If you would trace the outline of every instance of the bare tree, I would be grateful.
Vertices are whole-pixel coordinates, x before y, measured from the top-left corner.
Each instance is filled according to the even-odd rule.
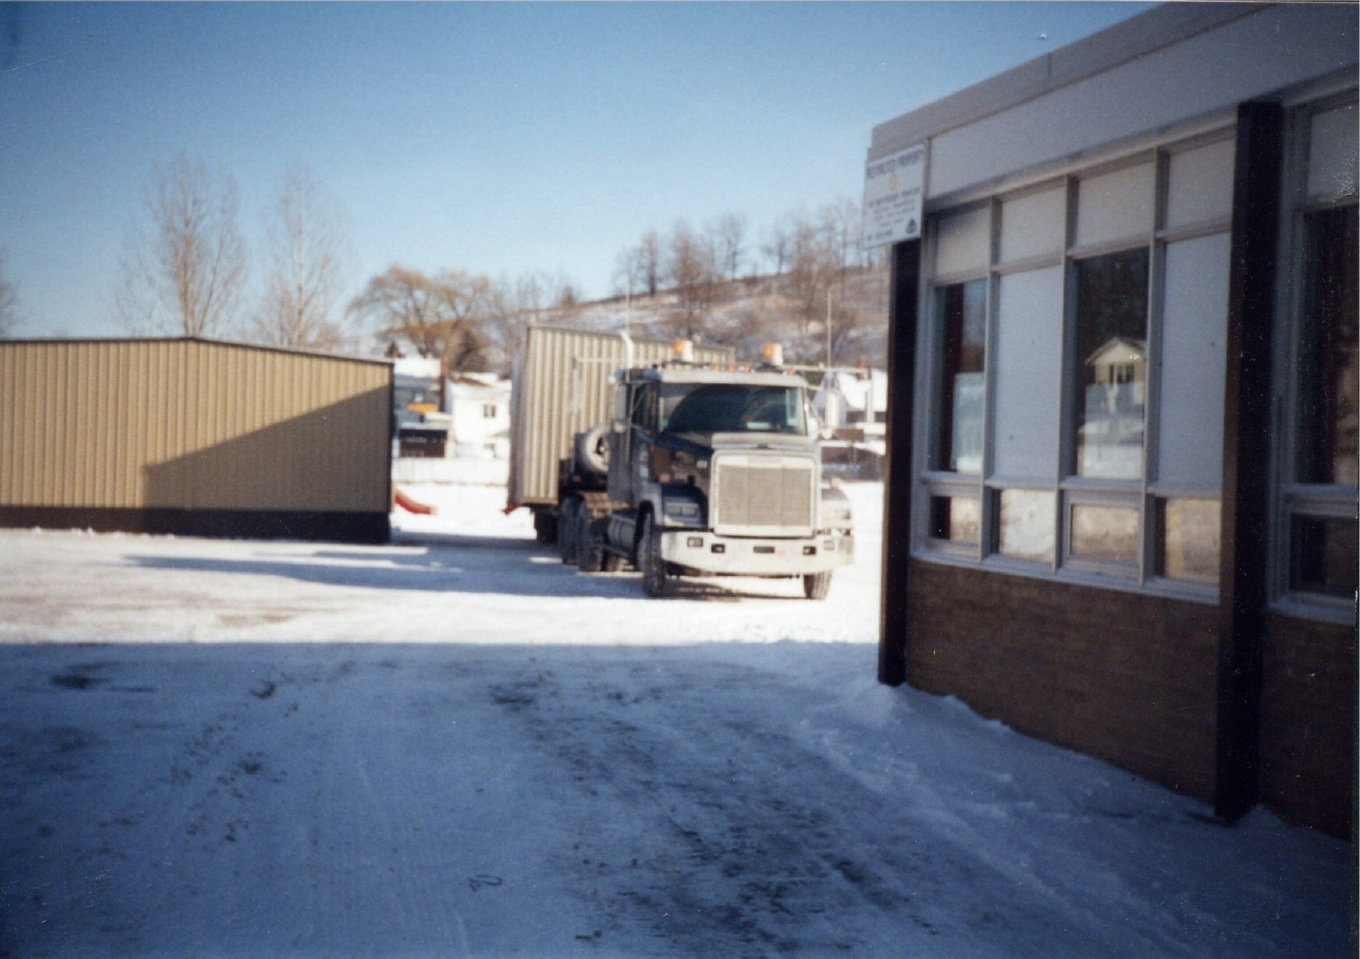
[[[289,169],[280,184],[275,205],[267,225],[269,272],[263,301],[252,322],[252,331],[259,342],[288,347],[335,350],[345,341],[344,333],[333,317],[341,294],[345,237],[344,218],[337,203],[320,190],[307,167],[300,164]]]
[[[720,275],[730,280],[737,280],[743,255],[743,249],[746,227],[746,217],[738,213],[726,213],[711,225],[707,231],[709,240],[713,247],[716,266]]]
[[[547,311],[545,301],[548,282],[543,275],[530,272],[513,279],[503,278],[489,287],[485,321],[483,326],[488,342],[488,365],[508,375],[522,348],[527,327],[542,321]]]
[[[641,253],[638,247],[629,247],[621,250],[616,259],[614,278],[617,287],[623,295],[630,298],[637,289],[638,284],[642,277]]]
[[[794,222],[789,254],[790,264],[789,279],[791,292],[798,310],[802,332],[807,332],[809,323],[823,317],[826,311],[827,295],[840,271],[836,245],[836,235],[826,218],[815,220],[800,215]]]
[[[862,224],[860,206],[851,199],[843,198],[823,208],[822,215],[827,230],[834,236],[834,245],[840,266],[847,270],[863,265],[864,260],[862,244]]]
[[[236,319],[246,277],[246,249],[236,224],[238,203],[235,181],[226,173],[212,175],[204,165],[182,153],[166,167],[156,169],[144,196],[152,232],[132,234],[122,265],[122,285],[115,304],[124,326],[133,332],[179,333],[199,337],[221,335],[229,331]]]
[[[0,339],[9,336],[19,324],[18,307],[18,297],[14,284],[6,278],[5,269],[6,255],[4,251],[0,249]]]
[[[784,217],[767,231],[765,241],[761,249],[771,266],[770,272],[776,277],[782,276],[789,262],[795,228],[789,224],[790,217]]]
[[[712,308],[719,298],[720,277],[717,269],[713,247],[707,238],[695,234],[683,220],[676,224],[669,243],[665,274],[671,283],[676,300],[671,319],[672,331],[691,339],[696,339],[702,334]]]
[[[638,248],[639,265],[648,296],[653,297],[657,294],[662,275],[662,245],[660,237],[655,230],[650,230],[641,238]]]
[[[555,282],[555,291],[553,297],[553,305],[565,318],[578,312],[583,302],[582,293],[574,281],[564,275],[559,275]]]
[[[378,335],[394,340],[405,340],[420,356],[444,359],[450,372],[485,370],[487,363],[487,339],[482,327],[490,309],[490,282],[484,277],[453,270],[443,271],[432,277],[418,271],[392,266],[384,273],[371,278],[365,289],[348,307],[352,315],[376,323]]]

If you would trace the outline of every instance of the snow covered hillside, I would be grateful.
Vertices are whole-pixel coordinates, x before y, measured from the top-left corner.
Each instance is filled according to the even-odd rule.
[[[636,574],[581,575],[535,544],[527,514],[502,515],[503,490],[476,486],[410,486],[408,494],[441,507],[434,517],[398,514],[396,542],[380,547],[0,530],[0,957],[577,956],[1142,957],[1350,955],[1351,847],[1257,812],[1233,829],[1212,822],[1209,808],[1094,760],[1025,738],[957,703],[875,683],[880,486],[851,485],[858,514],[859,563],[839,573],[826,603],[806,602],[794,582],[693,582],[672,598],[644,600]]]

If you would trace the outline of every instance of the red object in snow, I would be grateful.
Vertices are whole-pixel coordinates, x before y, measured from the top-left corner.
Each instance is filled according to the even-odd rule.
[[[394,487],[394,500],[396,505],[411,513],[426,515],[434,515],[437,511],[436,507],[421,503],[412,499],[401,491],[399,487]]]

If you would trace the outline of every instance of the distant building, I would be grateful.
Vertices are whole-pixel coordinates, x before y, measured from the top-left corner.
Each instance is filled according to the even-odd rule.
[[[442,458],[451,451],[449,442],[448,394],[443,362],[439,358],[405,357],[394,360],[393,418],[399,457]]]
[[[834,368],[824,376],[814,395],[814,405],[824,424],[830,429],[855,431],[860,439],[883,439],[886,434],[888,389],[886,370],[866,368],[854,369]]]
[[[1287,818],[1348,837],[1356,814],[1357,364],[1357,7],[1353,4],[1167,4],[875,128],[868,175],[903,201],[876,230],[893,242],[887,540],[880,679],[956,696],[1020,731],[1087,752],[1211,803],[1228,820],[1263,802]],[[920,178],[919,206],[906,192]]]
[[[888,385],[886,371],[864,367],[853,369],[838,368],[827,371],[814,394],[813,404],[825,428],[833,435],[822,444],[823,461],[828,474],[849,479],[881,479],[886,445]]]
[[[465,373],[451,379],[449,384],[452,446],[451,454],[461,458],[508,459],[511,394],[510,380],[491,374]]]

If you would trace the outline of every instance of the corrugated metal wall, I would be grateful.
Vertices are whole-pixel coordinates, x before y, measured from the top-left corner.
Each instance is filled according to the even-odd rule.
[[[388,512],[389,506],[390,364],[188,339],[169,340],[0,342],[0,506],[61,508]]]
[[[543,326],[528,328],[525,346],[515,370],[511,434],[510,504],[548,504],[557,501],[558,461],[569,455],[575,435],[609,419],[612,394],[611,375],[628,363],[624,340],[616,334]],[[632,364],[638,368],[674,358],[673,341],[633,340]],[[735,354],[730,348],[694,347],[694,361],[705,363],[731,363]]]

